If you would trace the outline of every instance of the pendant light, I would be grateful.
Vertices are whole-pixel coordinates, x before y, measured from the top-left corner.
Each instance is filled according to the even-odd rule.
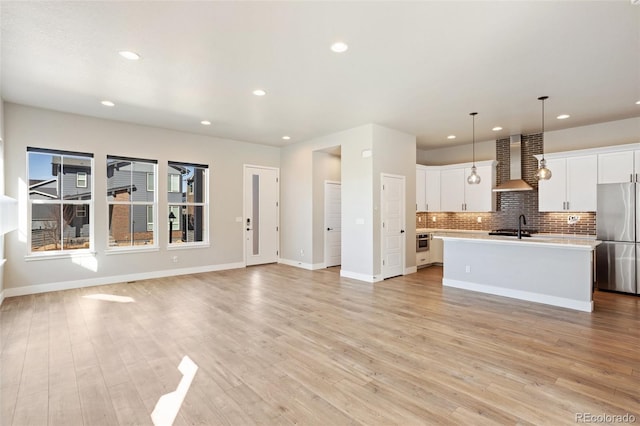
[[[535,176],[537,180],[549,180],[552,175],[551,171],[546,167],[546,161],[544,158],[544,102],[549,96],[542,96],[538,98],[542,103],[542,130],[541,134],[542,142],[542,158],[540,161],[539,167],[537,171]]]
[[[475,162],[475,116],[479,113],[473,112],[469,114],[472,116],[473,128],[473,163],[470,174],[467,179],[468,184],[479,184],[481,181],[481,177],[477,173]]]

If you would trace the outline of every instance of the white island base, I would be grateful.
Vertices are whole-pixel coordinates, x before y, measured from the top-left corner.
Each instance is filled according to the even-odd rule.
[[[472,235],[447,234],[435,237],[444,239],[444,258],[443,285],[447,286],[563,307],[588,312],[593,312],[592,284],[593,280],[593,251],[599,242],[586,240],[548,240],[540,238],[529,238],[520,240],[510,237],[496,237]]]

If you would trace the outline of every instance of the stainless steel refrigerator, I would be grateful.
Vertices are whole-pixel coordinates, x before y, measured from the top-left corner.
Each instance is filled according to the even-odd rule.
[[[600,289],[634,294],[638,294],[639,288],[637,283],[640,272],[640,241],[640,206],[636,205],[640,202],[640,184],[632,183],[623,183],[621,184],[599,184],[597,190],[597,205],[596,228],[597,239],[603,242],[596,247],[596,286]]]

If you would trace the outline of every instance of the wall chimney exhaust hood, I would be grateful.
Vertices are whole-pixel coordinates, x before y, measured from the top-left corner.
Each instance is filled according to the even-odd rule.
[[[521,135],[512,135],[510,138],[510,180],[499,184],[492,190],[495,192],[524,191],[531,191],[534,189],[529,184],[522,179],[522,164]]]

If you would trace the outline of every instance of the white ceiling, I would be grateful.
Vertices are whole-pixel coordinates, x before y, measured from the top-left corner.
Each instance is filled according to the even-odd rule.
[[[58,110],[276,146],[306,140],[371,122],[417,135],[419,149],[471,142],[471,111],[477,111],[476,140],[490,140],[514,134],[541,131],[541,106],[537,98],[547,94],[545,128],[551,130],[640,116],[640,38],[640,7],[629,0],[608,1],[446,2],[12,2],[1,1],[1,97],[7,101]],[[338,39],[347,42],[351,48],[344,54],[331,53],[329,46]],[[119,50],[133,50],[143,57],[137,62],[128,61],[117,55]],[[262,98],[251,94],[258,87],[269,92]],[[99,104],[105,98],[117,104],[111,109]],[[567,121],[554,119],[561,112],[572,115]],[[210,127],[199,124],[203,118],[212,122]],[[454,142],[446,139],[450,133],[459,136]],[[505,128],[500,132],[490,131],[496,125]]]

